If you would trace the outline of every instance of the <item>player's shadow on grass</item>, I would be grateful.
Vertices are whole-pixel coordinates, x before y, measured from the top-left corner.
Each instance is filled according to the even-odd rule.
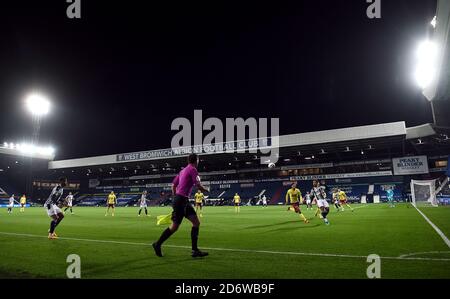
[[[265,228],[277,226],[289,224],[294,223],[302,223],[302,221],[298,220],[292,220],[290,221],[281,222],[277,223],[273,223],[265,225],[261,225],[251,226],[245,227],[245,229],[252,229]]]
[[[321,225],[322,224],[306,224],[300,223],[303,225],[296,227],[291,227],[293,226],[279,228],[271,230],[264,231],[264,233],[273,232],[287,231],[292,232],[293,230],[302,229],[309,229],[317,227]]]

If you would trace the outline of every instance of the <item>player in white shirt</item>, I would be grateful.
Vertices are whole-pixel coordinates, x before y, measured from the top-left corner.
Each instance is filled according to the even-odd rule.
[[[145,211],[146,216],[151,216],[148,214],[147,205],[147,200],[146,195],[147,197],[147,191],[144,191],[141,196],[141,197],[138,202],[140,205],[139,214],[138,212],[138,217],[140,217],[142,209],[146,210]]]
[[[12,212],[12,208],[13,210],[15,200],[14,198],[14,194],[12,194],[12,195],[9,199],[7,208],[8,214],[11,214]]]
[[[324,199],[326,200],[327,195],[326,194],[326,187],[320,184],[320,182],[316,180],[313,180],[313,187],[310,192],[310,193],[314,200],[316,200],[316,205],[319,200]],[[321,210],[320,209],[318,205],[315,215],[316,216],[320,215],[320,218],[322,218],[322,215],[320,214]]]
[[[311,196],[309,192],[307,192],[305,196],[307,208],[308,211],[310,209],[311,210],[313,209],[312,204]]]
[[[321,212],[322,217],[326,225],[329,225],[329,220],[328,222],[327,216],[329,212],[329,205],[326,199],[317,199],[317,205]]]
[[[67,184],[67,178],[60,178],[58,185],[53,188],[51,193],[49,197],[44,204],[44,208],[45,208],[48,215],[52,220],[50,223],[50,228],[48,231],[48,239],[56,239],[57,237],[55,230],[57,226],[63,219],[64,215],[59,206],[57,206],[61,204],[61,200],[63,193],[63,189]]]
[[[267,206],[267,199],[265,195],[263,195],[262,198],[262,204],[265,209]]]
[[[74,214],[73,211],[72,207],[73,205],[73,196],[71,192],[69,192],[69,193],[65,199],[66,207],[64,210],[64,214],[70,207],[70,211],[72,215]]]

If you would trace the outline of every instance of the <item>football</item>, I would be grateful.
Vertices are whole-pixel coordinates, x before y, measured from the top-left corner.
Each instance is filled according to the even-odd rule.
[[[268,165],[269,168],[274,168],[275,167],[275,163],[270,162]]]

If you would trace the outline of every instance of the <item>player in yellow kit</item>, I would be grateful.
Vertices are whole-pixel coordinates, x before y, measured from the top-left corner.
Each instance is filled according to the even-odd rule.
[[[335,207],[338,213],[341,209],[341,206],[339,200],[339,194],[338,189],[333,189],[332,196],[332,200]]]
[[[338,196],[340,204],[342,211],[344,211],[344,205],[348,207],[352,212],[354,211],[352,207],[347,203],[347,196],[345,192],[343,190],[339,189],[338,190]]]
[[[291,205],[291,207],[287,209],[289,210],[293,210],[300,215],[300,216],[305,223],[310,223],[302,213],[300,209],[300,203],[302,200],[302,196],[300,191],[297,187],[297,183],[295,181],[287,192],[286,195],[286,203],[287,205],[289,201]]]
[[[235,208],[235,212],[238,213],[240,213],[240,207],[241,199],[239,195],[237,194],[239,193],[235,193],[233,200]]]
[[[111,207],[112,211],[112,216],[114,216],[115,206],[117,203],[117,199],[115,193],[114,195],[114,191],[110,191],[112,192],[108,195],[107,202],[107,212],[106,210],[105,216],[107,216],[110,209]]]
[[[199,190],[195,193],[194,197],[195,201],[195,208],[197,214],[198,212],[201,218],[202,216],[202,209],[204,198],[204,194]]]
[[[20,199],[20,203],[21,209],[20,207],[20,212],[24,212],[26,203],[26,197],[27,196],[23,195],[22,196]]]

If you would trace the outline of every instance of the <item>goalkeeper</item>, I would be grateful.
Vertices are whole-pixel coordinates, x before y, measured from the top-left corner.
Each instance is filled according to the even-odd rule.
[[[154,243],[152,245],[157,256],[162,257],[161,247],[164,241],[166,241],[171,235],[177,231],[182,221],[185,216],[192,224],[191,234],[192,250],[192,257],[200,257],[207,256],[209,253],[200,251],[197,246],[200,222],[194,209],[189,202],[189,197],[194,186],[197,186],[198,189],[203,192],[208,192],[208,189],[207,189],[201,185],[197,170],[198,162],[198,157],[195,153],[188,156],[188,164],[174,179],[172,187],[172,192],[174,195],[174,200],[172,204],[173,209],[172,216],[172,224],[165,230],[163,232],[158,240]]]
[[[387,194],[387,196],[388,202],[391,208],[394,207],[395,207],[394,200],[394,192],[392,187],[389,187],[386,192]]]

